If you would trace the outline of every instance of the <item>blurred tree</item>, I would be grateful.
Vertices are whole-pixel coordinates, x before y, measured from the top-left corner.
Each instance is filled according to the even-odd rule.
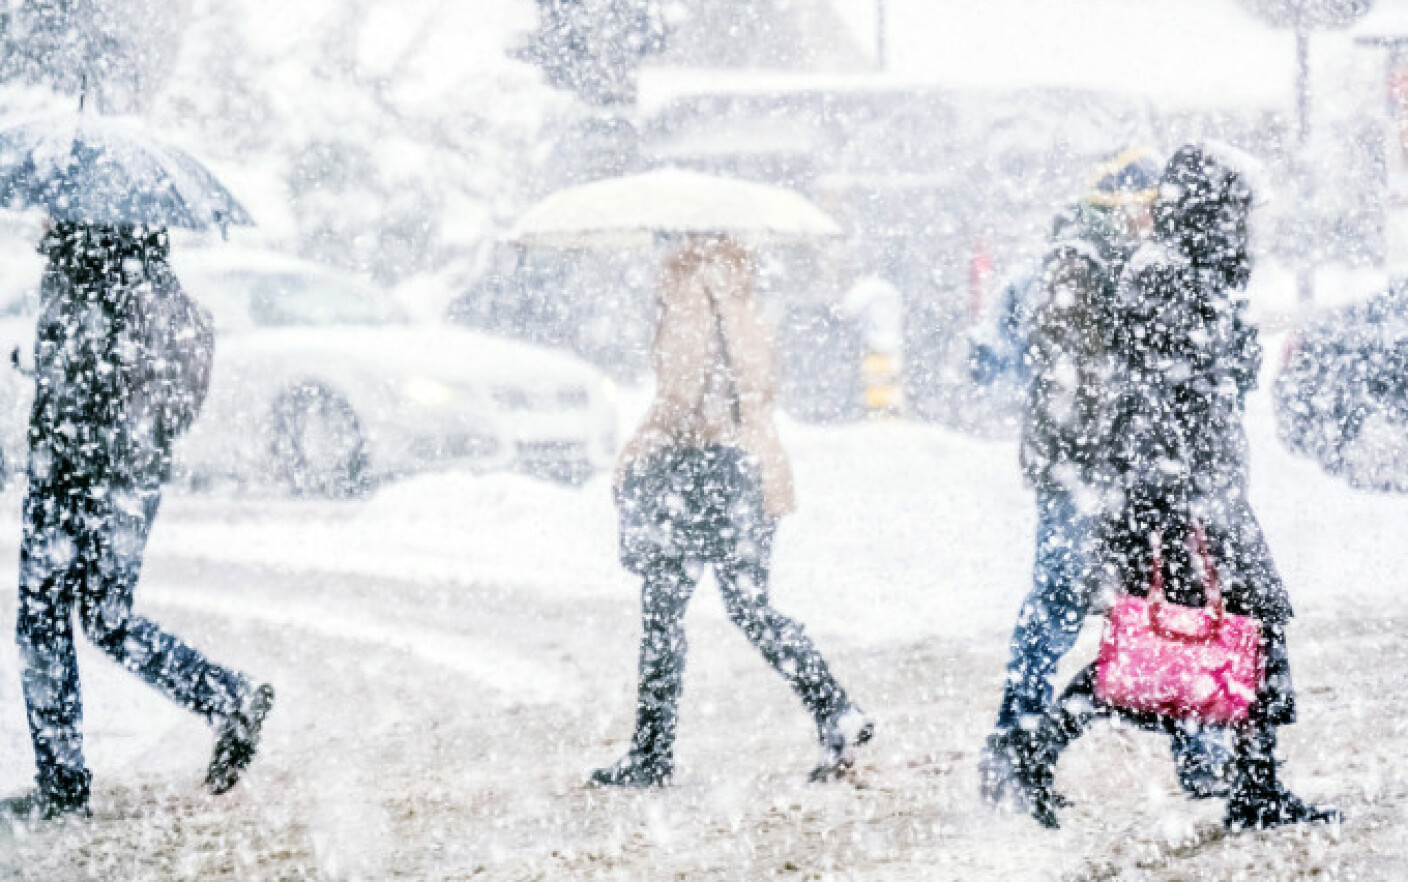
[[[255,215],[264,242],[393,283],[469,254],[513,220],[537,175],[542,135],[567,97],[543,84],[539,70],[506,57],[506,46],[537,23],[533,0],[499,0],[485,4],[433,0],[197,0],[175,70],[149,116],[163,130],[211,161]]]
[[[600,105],[626,103],[634,100],[636,89],[636,73],[643,58],[661,51],[665,46],[667,25],[660,0],[538,0],[539,26],[515,54],[541,68],[552,85],[573,91],[589,103]]]
[[[169,74],[189,12],[189,0],[11,0],[0,14],[0,81],[45,85],[72,95],[85,90],[98,109],[125,112],[140,109],[152,98]]]

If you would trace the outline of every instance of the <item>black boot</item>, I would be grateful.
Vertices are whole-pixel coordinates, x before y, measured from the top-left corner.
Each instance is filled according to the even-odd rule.
[[[677,725],[677,709],[681,691],[682,680],[678,664],[657,665],[653,656],[641,665],[645,674],[639,689],[636,722],[631,747],[627,754],[611,766],[596,769],[590,774],[588,784],[596,786],[647,788],[669,786],[674,776],[673,748]]]
[[[91,775],[86,769],[78,772],[61,771],[51,775],[41,775],[36,790],[24,795],[0,800],[0,819],[23,824],[65,818],[90,818],[89,797]]]
[[[56,797],[37,789],[25,795],[0,800],[0,818],[23,824],[65,818],[91,818],[91,812],[87,798],[78,798]]]
[[[218,722],[216,743],[205,781],[207,787],[212,794],[220,795],[234,787],[243,771],[249,766],[256,754],[264,721],[271,709],[274,699],[274,691],[272,685],[264,684],[246,693],[241,699],[239,708]]]
[[[597,769],[592,772],[589,779],[591,785],[601,787],[619,787],[644,788],[668,786],[672,782],[674,771],[673,758],[669,756],[651,755],[633,749],[611,766]]]
[[[1234,764],[1226,743],[1176,727],[1171,732],[1172,752],[1178,781],[1185,794],[1194,799],[1225,798],[1230,796]]]
[[[1223,825],[1230,831],[1263,830],[1286,825],[1308,823],[1340,823],[1343,815],[1335,808],[1308,804],[1285,788],[1279,781],[1275,753],[1275,730],[1264,729],[1257,732],[1239,736],[1236,748],[1234,776]]]
[[[1033,730],[1013,729],[1005,735],[1005,757],[1011,765],[1012,780],[1020,797],[1020,804],[1037,822],[1050,829],[1059,829],[1059,824],[1055,811],[1067,803],[1054,790],[1054,768],[1059,755],[1059,742],[1052,725],[1046,724]]]
[[[813,784],[842,778],[854,764],[854,749],[869,742],[874,736],[875,724],[859,707],[849,705],[844,709],[818,722],[818,735],[821,746],[821,757],[808,777]]]
[[[994,807],[1020,807],[1025,811],[1025,798],[1023,789],[1017,779],[1016,767],[1017,761],[1012,742],[1013,730],[1005,729],[992,733],[987,739],[980,757],[979,766],[980,793],[983,800]]]

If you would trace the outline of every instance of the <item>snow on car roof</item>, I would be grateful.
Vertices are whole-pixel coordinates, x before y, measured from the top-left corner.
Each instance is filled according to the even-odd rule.
[[[277,251],[218,247],[194,249],[173,249],[171,260],[178,273],[185,271],[202,273],[244,270],[272,271],[332,277],[366,286],[376,286],[364,277],[330,266],[313,262]]]

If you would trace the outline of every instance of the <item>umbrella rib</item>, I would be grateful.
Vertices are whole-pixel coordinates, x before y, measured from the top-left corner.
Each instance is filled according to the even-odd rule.
[[[53,117],[23,122],[0,131],[0,204],[17,208],[21,204],[47,208],[54,217],[93,223],[130,223],[148,226],[177,226],[203,230],[214,223],[253,224],[249,214],[211,172],[189,154],[153,138],[142,137],[140,131],[111,118]]]

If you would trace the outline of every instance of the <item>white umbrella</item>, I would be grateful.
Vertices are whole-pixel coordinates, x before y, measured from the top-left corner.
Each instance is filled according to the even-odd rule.
[[[650,244],[655,234],[727,234],[755,242],[837,236],[843,232],[836,222],[802,195],[783,188],[676,169],[666,169],[606,180],[561,190],[527,211],[515,226],[510,237],[522,243],[566,247],[627,247]]]

